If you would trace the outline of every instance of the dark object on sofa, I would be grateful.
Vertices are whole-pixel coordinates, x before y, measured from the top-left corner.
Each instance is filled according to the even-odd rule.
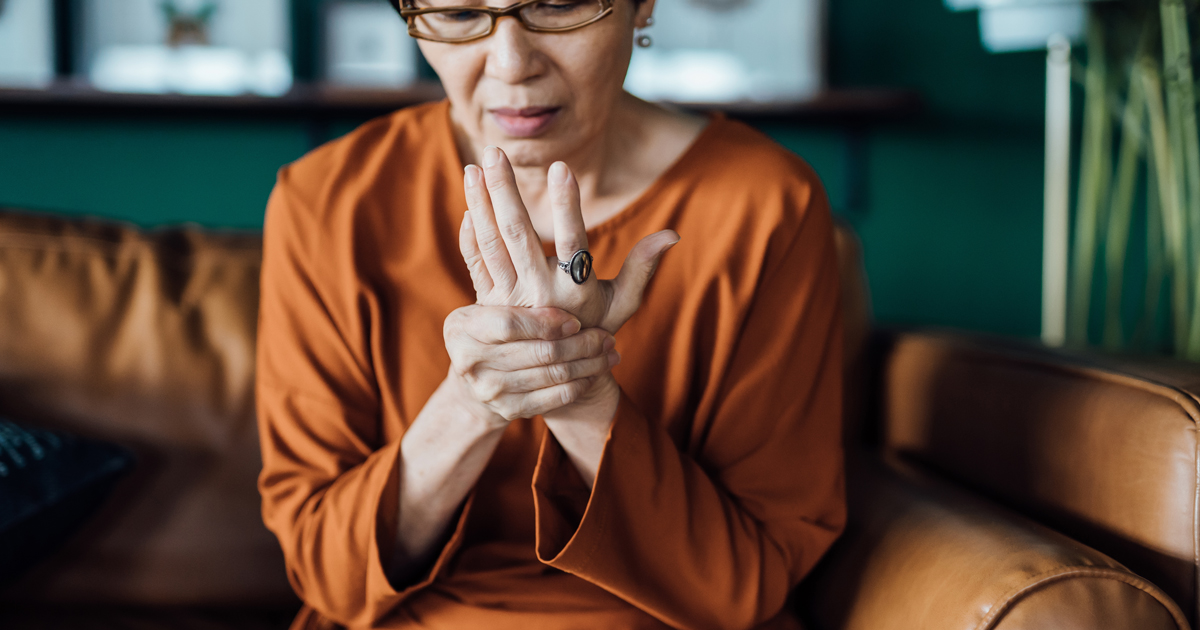
[[[117,480],[133,463],[132,454],[117,445],[39,429],[31,429],[0,419],[0,586],[13,582],[42,557],[49,554],[82,524],[108,496]]]
[[[974,336],[917,332],[872,332],[856,241],[846,228],[839,232],[845,311],[850,520],[846,533],[795,598],[812,630],[1085,628],[1180,629],[1195,619],[1197,598],[1196,424],[1200,419],[1200,369],[1189,364],[1121,362]],[[0,399],[3,411],[134,446],[140,462],[102,511],[58,557],[0,596],[0,628],[68,627],[85,618],[92,627],[142,627],[283,628],[295,606],[277,544],[261,524],[255,478],[260,466],[253,411],[253,357],[260,247],[258,235],[215,234],[194,229],[144,232],[108,224],[0,211]],[[1117,474],[1105,472],[1106,462],[1121,462]]]

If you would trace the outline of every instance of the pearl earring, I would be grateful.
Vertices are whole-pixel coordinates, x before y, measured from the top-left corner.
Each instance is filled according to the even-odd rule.
[[[648,35],[642,33],[637,36],[636,41],[637,46],[644,48],[648,48],[652,46],[653,42],[652,38]],[[653,26],[654,22],[653,17],[648,17],[643,28],[644,29]],[[639,29],[640,32],[643,29]]]

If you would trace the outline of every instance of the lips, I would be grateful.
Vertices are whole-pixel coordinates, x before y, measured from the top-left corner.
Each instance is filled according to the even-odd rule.
[[[551,125],[561,110],[559,107],[528,107],[524,108],[497,108],[488,110],[499,127],[509,136],[526,138],[540,135]]]

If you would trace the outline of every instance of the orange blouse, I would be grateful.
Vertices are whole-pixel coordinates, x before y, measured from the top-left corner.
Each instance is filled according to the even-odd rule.
[[[592,490],[588,490],[540,418],[512,421],[430,571],[417,584],[391,584],[384,571],[397,526],[399,443],[410,424],[450,369],[441,329],[449,312],[474,300],[472,284],[456,243],[465,201],[447,102],[412,108],[372,121],[281,170],[267,209],[257,361],[257,399],[263,460],[260,482],[264,520],[281,542],[291,582],[306,605],[293,628],[740,628],[794,625],[784,599],[841,532],[845,517],[841,444],[841,325],[831,211],[816,174],[801,160],[745,125],[716,116],[688,151],[636,201],[618,215],[587,232],[599,277],[615,277],[629,249],[646,234],[672,227],[683,239],[664,257],[640,310],[616,335],[623,362],[613,370],[623,392]]]

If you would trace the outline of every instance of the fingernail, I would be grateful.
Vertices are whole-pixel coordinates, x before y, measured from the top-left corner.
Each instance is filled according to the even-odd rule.
[[[484,166],[489,168],[494,166],[499,162],[500,156],[499,149],[494,146],[489,146],[485,149],[484,156]]]
[[[474,165],[469,165],[465,167],[464,182],[465,186],[469,187],[473,187],[477,185],[480,179],[480,175],[479,168]]]
[[[551,183],[562,185],[566,184],[568,177],[568,171],[566,165],[562,162],[556,162],[550,167],[548,177]]]
[[[573,319],[564,324],[562,328],[564,335],[568,336],[572,335],[576,333],[581,329],[581,325],[579,321]]]
[[[609,368],[613,367],[617,365],[621,362],[621,357],[619,353],[614,351],[608,353],[608,358]]]
[[[612,337],[608,337],[603,344],[603,350],[606,352],[613,349],[615,346],[615,339]]]

